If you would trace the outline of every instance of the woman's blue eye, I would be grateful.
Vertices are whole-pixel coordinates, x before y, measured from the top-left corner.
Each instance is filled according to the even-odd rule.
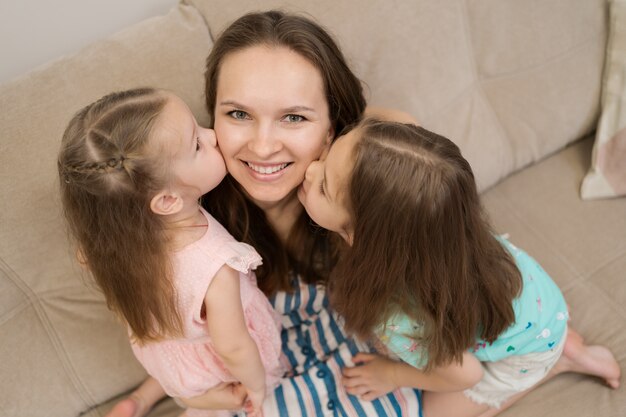
[[[229,115],[235,119],[240,120],[246,119],[248,115],[246,112],[238,110],[234,110],[230,112],[229,111]]]
[[[291,123],[300,122],[305,120],[306,119],[302,116],[294,114],[290,114],[285,117],[287,121]]]

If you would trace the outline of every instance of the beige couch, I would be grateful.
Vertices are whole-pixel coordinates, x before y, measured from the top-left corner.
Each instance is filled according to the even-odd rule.
[[[459,0],[339,1],[335,0],[279,2],[266,0],[261,7],[306,11],[334,33],[359,77],[367,84],[368,99],[373,104],[403,109],[415,115],[425,126],[455,139],[475,169],[486,207],[499,231],[510,233],[511,240],[535,256],[560,285],[571,308],[572,324],[590,341],[608,345],[626,370],[626,198],[583,202],[579,196],[579,185],[590,163],[593,132],[598,120],[606,41],[609,30],[608,5],[604,0]],[[111,37],[0,86],[0,238],[0,416],[100,416],[146,376],[131,354],[123,328],[106,309],[102,297],[74,261],[60,216],[55,160],[63,128],[75,110],[108,92],[140,85],[152,85],[174,90],[188,102],[201,123],[207,122],[203,101],[203,65],[214,38],[224,26],[245,11],[258,7],[254,1],[183,1],[166,16],[149,19]],[[626,416],[626,391],[610,391],[600,380],[567,374],[541,387],[503,415],[510,416]],[[175,416],[179,411],[172,401],[165,401],[150,416]]]

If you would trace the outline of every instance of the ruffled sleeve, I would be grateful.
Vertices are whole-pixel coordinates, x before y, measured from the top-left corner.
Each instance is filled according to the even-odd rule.
[[[226,243],[223,247],[223,258],[228,266],[242,273],[247,274],[262,264],[262,258],[253,247],[243,242],[232,241]]]

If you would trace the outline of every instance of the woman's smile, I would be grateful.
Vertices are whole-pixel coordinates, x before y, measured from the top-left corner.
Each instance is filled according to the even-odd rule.
[[[285,169],[291,165],[291,162],[277,163],[262,163],[246,161],[242,161],[249,169],[252,176],[260,180],[273,180],[284,174]]]

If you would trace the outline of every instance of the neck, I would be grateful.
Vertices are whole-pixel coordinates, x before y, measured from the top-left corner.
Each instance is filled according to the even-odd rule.
[[[282,200],[270,203],[264,202],[255,202],[264,212],[270,224],[277,233],[279,238],[283,244],[285,244],[293,227],[303,208],[297,197],[295,189],[291,194]]]
[[[178,213],[165,217],[165,223],[168,234],[173,245],[174,250],[178,250],[200,239],[206,233],[207,220],[203,213],[199,209],[198,203],[186,205],[188,208],[182,210]]]

